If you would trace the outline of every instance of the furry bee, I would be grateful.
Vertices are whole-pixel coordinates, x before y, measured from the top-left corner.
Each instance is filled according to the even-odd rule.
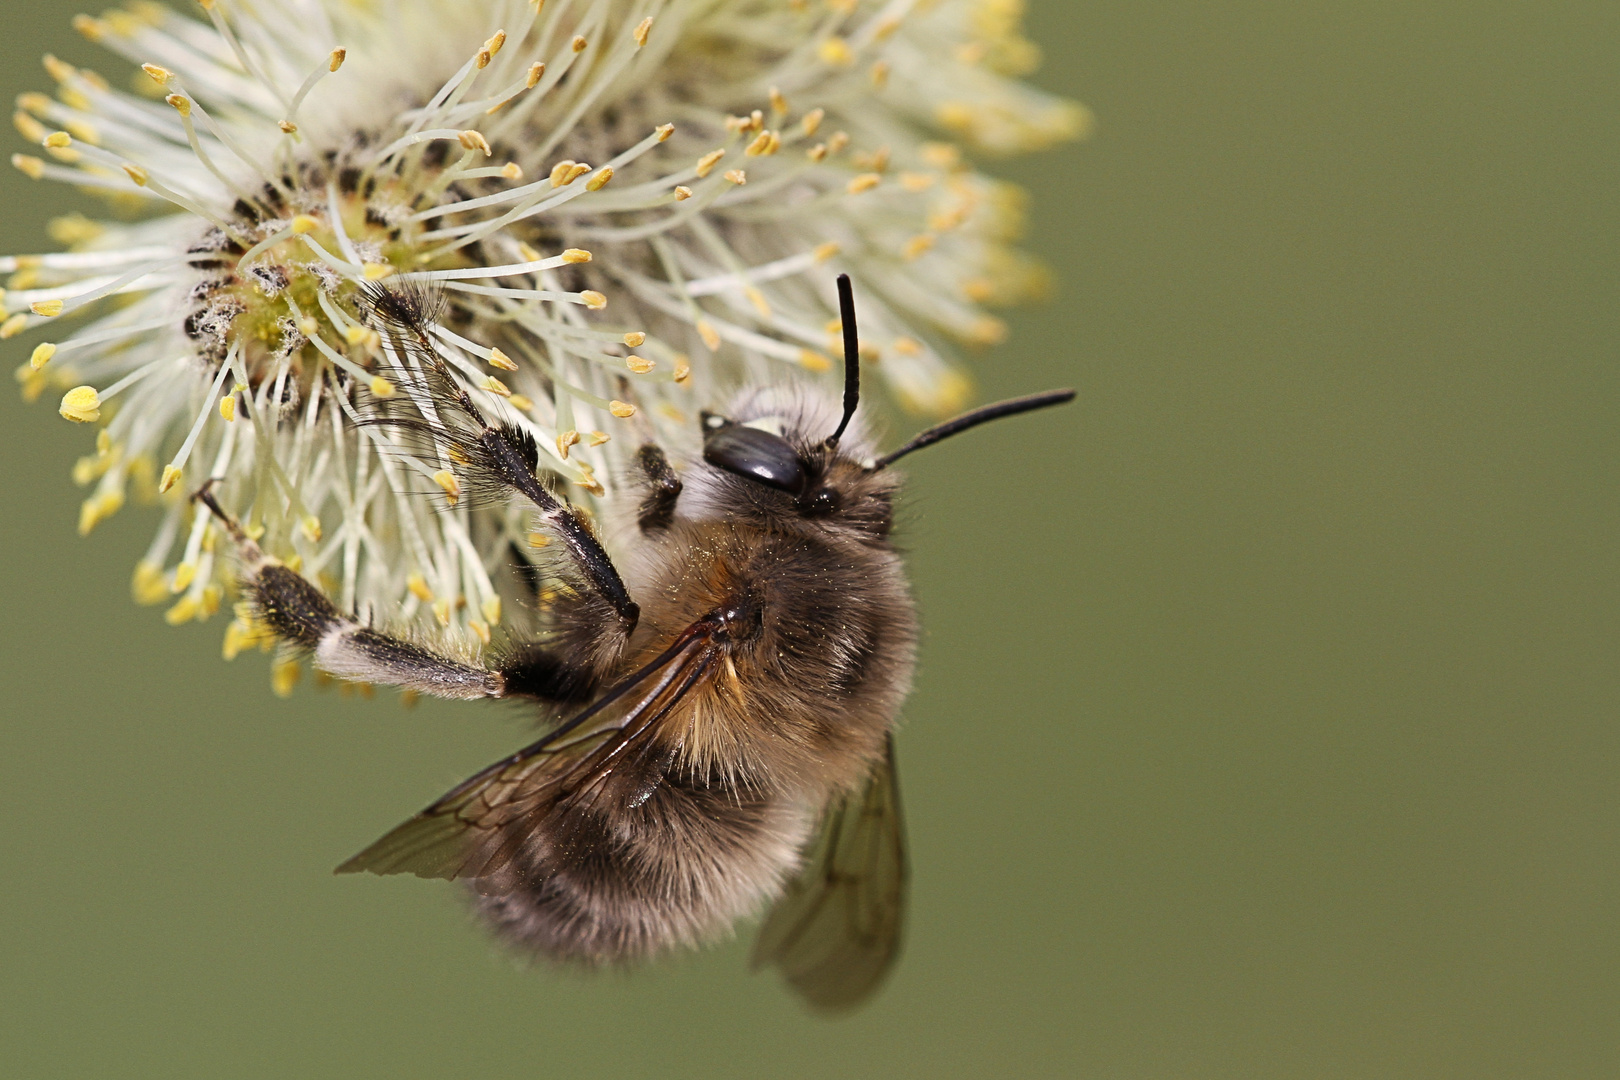
[[[902,563],[889,537],[901,480],[889,466],[907,454],[987,420],[1069,401],[1073,391],[1056,391],[988,406],[931,429],[884,456],[875,455],[858,421],[859,351],[850,280],[839,277],[847,379],[842,402],[802,386],[756,388],[740,395],[723,414],[704,414],[701,457],[675,468],[658,445],[646,444],[635,458],[640,499],[611,557],[586,517],[540,482],[534,441],[514,427],[492,424],[448,373],[425,330],[432,298],[376,287],[369,305],[435,403],[430,419],[378,415],[376,420],[448,451],[476,485],[497,496],[527,498],[557,541],[559,590],[544,640],[513,645],[477,666],[385,634],[337,610],[317,587],[259,550],[205,489],[198,494],[237,541],[246,593],[264,624],[333,675],[451,698],[518,698],[536,702],[553,723],[542,737],[470,778],[337,869],[465,880],[483,917],[500,937],[544,957],[593,965],[631,962],[712,939],[769,905],[754,953],[755,966],[776,965],[810,1007],[830,1011],[852,1007],[871,995],[897,958],[908,875],[891,735],[912,677],[919,625]]]

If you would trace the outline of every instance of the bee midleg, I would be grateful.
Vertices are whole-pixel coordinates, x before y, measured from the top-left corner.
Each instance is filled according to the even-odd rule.
[[[640,448],[636,461],[644,491],[638,514],[639,525],[643,532],[655,531],[667,528],[673,519],[676,504],[682,489],[681,481],[669,462],[663,450],[655,444],[649,442]]]
[[[243,587],[259,620],[287,644],[312,651],[316,666],[336,676],[364,682],[399,686],[440,697],[464,699],[503,695],[504,683],[500,673],[447,657],[412,643],[377,631],[340,612],[318,587],[292,569],[268,557],[219,506],[206,486],[197,496],[218,517],[237,544],[243,563]]]

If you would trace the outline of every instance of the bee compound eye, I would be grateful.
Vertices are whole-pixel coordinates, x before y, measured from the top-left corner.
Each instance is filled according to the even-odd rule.
[[[777,489],[796,494],[805,488],[806,478],[805,467],[793,447],[777,435],[748,426],[734,425],[709,432],[705,440],[703,458],[711,465]]]

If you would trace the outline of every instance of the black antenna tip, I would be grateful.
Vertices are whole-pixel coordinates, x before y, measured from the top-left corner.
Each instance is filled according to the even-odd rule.
[[[859,344],[852,284],[848,274],[840,273],[836,280],[839,302],[844,351],[845,383],[842,418],[836,430],[826,441],[826,446],[835,447],[847,428],[859,403]]]

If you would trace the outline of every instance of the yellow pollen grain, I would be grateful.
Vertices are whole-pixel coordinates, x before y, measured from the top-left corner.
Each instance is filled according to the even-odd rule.
[[[819,373],[829,371],[832,366],[832,362],[827,356],[809,349],[801,349],[799,356],[799,361],[802,367],[812,372]]]
[[[881,175],[876,173],[863,173],[851,179],[846,187],[849,194],[860,194],[871,190],[879,186],[882,181]]]
[[[525,412],[531,411],[534,405],[532,400],[525,395],[513,393],[508,400],[513,407]]]
[[[646,374],[654,370],[656,366],[655,361],[635,355],[632,355],[626,358],[626,365],[629,370],[638,374]]]
[[[589,433],[588,440],[588,444],[593,447],[602,445],[611,440],[611,436],[608,433],[594,430]]]
[[[63,300],[50,300],[46,301],[37,301],[31,304],[30,308],[34,314],[49,318],[59,316],[62,312],[65,305]]]
[[[723,174],[723,178],[729,182],[736,185],[741,186],[747,184],[747,177],[745,171],[740,169],[732,169]]]
[[[408,590],[419,600],[424,603],[430,603],[434,602],[434,596],[421,572],[412,572],[408,577],[406,582]]]
[[[724,157],[726,152],[725,148],[720,148],[707,153],[699,159],[695,168],[696,175],[700,178],[706,178],[718,162]]]
[[[448,470],[440,470],[432,474],[432,479],[444,492],[450,505],[455,505],[459,500],[461,493],[461,487],[459,481],[453,473]]]
[[[236,415],[236,398],[234,394],[228,394],[221,398],[219,406],[219,411],[222,418],[227,422],[233,422]]]
[[[633,417],[637,411],[634,405],[616,399],[610,402],[609,407],[610,412],[616,417],[622,419],[627,419]]]
[[[86,385],[74,388],[65,394],[59,407],[59,413],[65,418],[74,422],[85,423],[94,422],[100,418],[100,397],[94,387]]]
[[[347,53],[346,47],[338,47],[331,50],[329,57],[329,72],[334,73],[338,71],[345,61]]]
[[[652,17],[646,17],[634,28],[633,35],[638,47],[644,47],[647,43],[653,22]]]
[[[513,361],[502,351],[498,348],[492,348],[488,361],[490,365],[499,369],[509,371],[519,371],[518,365]]]
[[[492,156],[492,148],[484,135],[475,129],[468,129],[461,132],[458,138],[460,145],[466,150],[474,152],[481,152],[486,158]]]
[[[693,192],[689,187],[677,185],[673,190],[674,198],[678,201],[683,201],[692,197]]]
[[[527,541],[530,546],[538,549],[548,547],[552,542],[550,537],[540,532],[530,532],[527,536]]]
[[[572,248],[564,250],[561,257],[566,264],[581,264],[590,262],[592,258],[592,252],[583,249]]]
[[[58,347],[52,343],[42,343],[33,350],[29,363],[30,367],[36,371],[44,367],[56,353]]]
[[[590,310],[600,310],[606,307],[607,299],[602,293],[592,290],[585,290],[579,294],[582,303]]]
[[[670,123],[666,123],[654,129],[660,143],[668,140],[675,131],[675,125]]]
[[[380,376],[375,376],[370,380],[369,388],[373,396],[384,399],[393,397],[397,392],[393,383]]]
[[[488,376],[483,381],[481,385],[485,390],[503,397],[510,397],[512,393],[510,389],[498,379],[493,376]]]

